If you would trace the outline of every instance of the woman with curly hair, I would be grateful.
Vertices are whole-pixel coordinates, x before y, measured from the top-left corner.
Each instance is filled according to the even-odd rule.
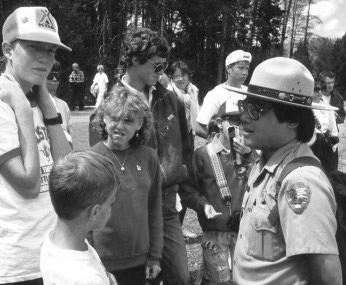
[[[117,194],[117,202],[112,205],[111,217],[104,229],[92,232],[94,247],[98,252],[106,269],[115,275],[119,285],[130,284],[145,284],[146,279],[154,279],[161,270],[159,262],[162,256],[163,236],[160,166],[158,158],[154,150],[143,145],[148,135],[152,130],[152,116],[144,96],[133,94],[124,88],[115,87],[108,95],[97,111],[104,140],[93,146],[92,150],[113,160],[117,173],[120,178],[120,188]]]

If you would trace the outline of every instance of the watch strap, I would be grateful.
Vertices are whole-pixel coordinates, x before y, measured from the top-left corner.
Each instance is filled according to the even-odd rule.
[[[63,121],[62,120],[61,114],[59,113],[57,113],[57,117],[53,118],[48,118],[50,119],[44,118],[43,117],[43,121],[45,125],[53,125],[62,124]]]

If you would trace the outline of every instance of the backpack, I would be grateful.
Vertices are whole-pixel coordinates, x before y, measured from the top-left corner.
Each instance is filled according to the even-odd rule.
[[[332,186],[334,193],[336,201],[337,207],[336,216],[337,226],[336,239],[339,251],[339,256],[341,264],[344,283],[345,285],[346,277],[346,173],[339,171],[331,171],[326,174]],[[287,164],[282,171],[276,183],[276,190],[275,197],[277,201],[277,199],[282,183],[285,177],[294,170],[300,167],[307,166],[315,166],[319,168],[324,171],[321,164],[316,158],[308,156],[303,156],[294,159]],[[279,211],[277,202],[271,211],[268,216],[268,219],[272,225],[279,221]]]

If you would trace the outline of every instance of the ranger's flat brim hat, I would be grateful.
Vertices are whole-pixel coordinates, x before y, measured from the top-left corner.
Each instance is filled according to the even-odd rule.
[[[11,43],[18,39],[20,40],[35,41],[53,44],[67,51],[72,51],[72,49],[62,43],[59,36],[57,23],[55,19],[46,7],[20,7],[7,17],[3,25],[2,32],[4,42]]]
[[[227,86],[225,88],[244,95],[278,103],[299,107],[324,110],[333,111],[338,110],[338,109],[327,104],[312,102],[314,87],[314,80],[309,70],[302,64],[298,61],[293,59],[281,57],[275,57],[267,60],[258,65],[255,69],[251,78],[247,91]]]

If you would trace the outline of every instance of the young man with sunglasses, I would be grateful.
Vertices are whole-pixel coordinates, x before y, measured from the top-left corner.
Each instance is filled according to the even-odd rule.
[[[146,28],[138,28],[127,32],[124,42],[124,49],[121,61],[122,66],[126,66],[126,73],[116,84],[124,87],[134,94],[145,97],[152,111],[154,124],[153,131],[146,144],[152,147],[157,151],[161,164],[164,234],[164,240],[161,264],[162,274],[153,284],[158,284],[162,277],[166,284],[189,284],[189,276],[186,249],[178,213],[176,209],[176,199],[179,186],[187,176],[186,166],[193,150],[189,140],[187,123],[183,104],[176,95],[166,89],[158,82],[168,65],[167,60],[170,50],[167,40],[156,32]],[[112,272],[112,267],[106,269]],[[93,139],[91,143],[97,141]]]
[[[208,92],[204,99],[203,104],[200,110],[197,118],[196,129],[196,134],[201,137],[206,138],[207,136],[207,126],[212,116],[217,114],[220,107],[228,98],[232,97],[234,102],[245,98],[243,96],[232,91],[229,87],[237,88],[241,89],[245,91],[247,87],[242,85],[246,79],[248,74],[249,68],[252,58],[251,54],[242,50],[236,50],[228,55],[225,61],[225,66],[227,74],[227,81],[223,83],[218,85],[212,90]]]
[[[248,190],[243,199],[243,212],[234,256],[234,280],[236,284],[341,284],[342,280],[340,264],[335,236],[336,230],[336,204],[333,190],[318,161],[306,143],[313,135],[315,124],[312,108],[324,110],[333,110],[329,105],[312,103],[314,80],[307,68],[297,61],[292,59],[277,57],[265,61],[255,68],[247,92],[240,92],[248,97],[239,104],[245,144],[252,148],[261,150],[260,156],[252,170],[248,182]],[[297,158],[306,160],[298,167],[280,177],[286,166]]]

